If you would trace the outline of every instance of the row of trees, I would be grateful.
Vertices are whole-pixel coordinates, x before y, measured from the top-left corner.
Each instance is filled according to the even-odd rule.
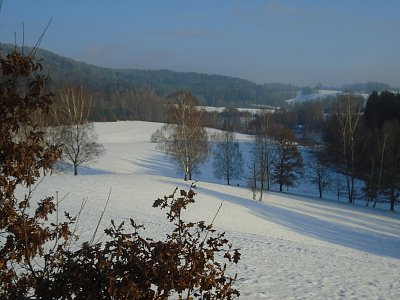
[[[285,106],[271,114],[267,115],[269,120],[265,121],[262,113],[254,117],[248,125],[247,131],[257,136],[272,124],[277,124],[281,127],[288,127],[298,130],[297,135],[302,137],[301,142],[308,146],[312,155],[307,161],[308,173],[306,179],[317,186],[321,197],[324,190],[329,189],[336,192],[338,199],[343,196],[351,203],[364,198],[368,206],[371,202],[375,206],[379,200],[389,201],[391,211],[400,195],[399,160],[399,141],[400,95],[389,91],[374,92],[368,97],[367,101],[359,95],[348,93],[322,100],[312,101]],[[267,189],[271,181],[270,169],[266,162],[265,174]],[[268,161],[269,152],[265,150],[264,157],[260,157],[259,162]],[[263,187],[264,183],[259,181],[259,186]],[[344,176],[344,185],[340,180]],[[336,179],[331,175],[336,173]],[[254,174],[255,164],[252,168]]]
[[[67,164],[72,166],[74,175],[78,175],[78,168],[82,165],[91,162],[101,156],[104,152],[104,147],[97,142],[97,136],[93,124],[90,120],[90,114],[93,101],[93,96],[83,85],[65,85],[56,89],[52,95],[54,100],[52,104],[48,109],[48,112],[39,111],[35,111],[31,116],[36,126],[39,126],[45,133],[46,143],[62,148],[62,154],[59,161],[63,165],[59,166],[63,168]],[[24,139],[31,129],[27,124],[25,129],[20,131],[17,136],[21,139]]]
[[[255,198],[258,190],[260,193],[259,200],[262,200],[264,190],[270,190],[272,182],[278,183],[281,193],[284,186],[293,186],[295,182],[301,174],[303,169],[303,163],[301,155],[298,149],[295,134],[289,129],[273,123],[272,114],[267,112],[262,112],[258,118],[258,124],[251,152],[252,158],[250,169],[249,185],[253,192],[253,198]]]
[[[260,201],[265,190],[269,190],[272,180],[279,185],[279,190],[283,191],[284,186],[292,186],[302,171],[303,165],[301,156],[297,148],[296,137],[290,129],[274,124],[272,120],[272,114],[265,112],[259,116],[259,126],[255,135],[252,150],[252,159],[250,166],[249,185],[256,196],[256,191],[260,191]],[[191,92],[183,91],[170,96],[171,106],[168,116],[170,122],[165,125],[158,131],[153,134],[152,141],[160,143],[160,147],[177,165],[184,175],[184,180],[192,180],[192,175],[197,172],[200,164],[204,162],[209,153],[208,136],[201,123],[202,115]],[[243,158],[231,126],[226,122],[225,131],[212,137],[216,145],[212,152],[213,158],[213,170],[217,178],[224,179],[228,185],[234,180],[244,176]]]
[[[392,211],[399,194],[399,114],[399,96],[390,92],[372,93],[366,103],[362,97],[349,93],[338,96],[323,105],[316,102],[293,107],[290,109],[273,112],[264,111],[252,118],[249,124],[254,137],[251,149],[251,159],[245,173],[243,159],[232,129],[237,127],[231,118],[234,114],[227,114],[229,118],[223,119],[220,128],[224,130],[221,134],[212,136],[216,145],[211,153],[208,147],[207,135],[202,126],[204,120],[201,112],[198,108],[194,97],[188,92],[182,92],[173,95],[169,98],[172,104],[169,114],[169,124],[165,125],[159,133],[153,135],[153,139],[162,142],[161,147],[177,164],[183,172],[186,180],[192,178],[192,174],[198,171],[198,167],[206,159],[208,154],[213,154],[213,167],[215,176],[231,184],[232,180],[246,176],[255,199],[258,192],[261,201],[264,191],[270,190],[272,183],[277,184],[281,192],[285,186],[292,187],[303,172],[303,162],[297,146],[297,140],[292,130],[283,125],[287,116],[295,114],[302,115],[302,122],[307,122],[316,130],[324,130],[323,141],[318,141],[310,151],[312,155],[307,161],[307,180],[317,187],[320,198],[326,189],[335,189],[339,197],[345,196],[351,204],[361,197],[367,198],[367,205],[372,201],[375,206],[379,198],[386,197],[390,200]],[[333,171],[344,176],[344,189],[337,174],[336,179],[331,176]],[[360,189],[359,181],[365,182],[363,190]]]
[[[254,117],[246,116],[234,109],[227,109],[216,117],[222,119],[212,123],[226,132],[217,138],[216,148],[213,152],[214,160],[213,167],[216,177],[225,179],[229,185],[231,181],[243,175],[243,162],[238,144],[234,139],[233,129],[254,133],[254,144],[252,148],[252,160],[248,169],[249,184],[254,191],[259,191],[261,200],[264,190],[269,190],[272,182],[277,183],[281,192],[284,186],[292,186],[301,173],[302,165],[301,157],[297,150],[295,135],[286,126],[302,125],[303,131],[320,131],[325,127],[324,136],[326,146],[318,146],[314,158],[307,166],[313,171],[310,180],[317,185],[320,198],[325,188],[333,186],[332,179],[328,179],[328,165],[345,175],[345,190],[348,201],[352,203],[362,195],[375,206],[380,196],[387,196],[393,210],[398,194],[398,136],[397,131],[399,119],[398,96],[390,92],[373,92],[366,103],[362,97],[349,93],[337,96],[324,102],[318,101],[308,102],[280,109],[273,113],[265,111]],[[183,91],[166,97],[170,104],[165,119],[167,123],[158,134],[158,138],[162,140],[161,147],[177,164],[184,174],[185,180],[190,180],[209,153],[208,138],[202,125],[210,123],[210,114],[204,114],[198,108],[198,102],[190,92]],[[101,154],[101,147],[95,143],[88,143],[85,153],[89,153],[78,161],[75,147],[65,151],[76,170],[78,165],[94,158]],[[359,179],[365,182],[364,190],[360,191],[356,183]],[[87,135],[84,140],[94,141],[96,137]],[[336,182],[338,197],[341,193],[340,183]],[[60,99],[73,98],[73,96],[65,97],[65,92],[60,94]],[[90,122],[85,118],[85,128],[90,128]],[[248,120],[247,124],[242,123],[244,119]],[[71,95],[80,93],[75,90]],[[65,137],[74,135],[61,134]],[[77,123],[66,120],[70,124]]]
[[[165,121],[164,117],[167,109],[164,99],[156,94],[154,90],[144,87],[131,87],[129,88],[115,88],[105,92],[100,91],[90,92],[94,97],[92,104],[92,109],[89,116],[90,120],[95,121],[107,122],[121,120],[138,120],[156,122],[163,122]]]

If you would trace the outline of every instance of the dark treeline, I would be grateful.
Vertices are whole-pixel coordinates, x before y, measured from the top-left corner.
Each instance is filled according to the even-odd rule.
[[[167,109],[167,101],[155,94],[155,92],[147,88],[134,88],[130,89],[123,89],[113,90],[107,93],[95,92],[91,114],[91,120],[104,122],[106,121],[129,120],[138,120],[156,122],[164,122]]]
[[[295,131],[301,130],[301,134],[297,137],[304,141],[313,138],[313,134],[321,134],[326,122],[326,116],[331,110],[333,99],[326,100],[316,100],[292,104],[284,104],[279,108],[260,109],[258,113],[253,113],[249,111],[239,109],[232,107],[225,108],[222,112],[212,111],[207,111],[203,113],[204,125],[211,128],[223,129],[228,125],[233,131],[243,133],[254,134],[261,125],[260,114],[265,113],[269,113],[274,123],[291,129]]]
[[[312,102],[299,105],[280,113],[284,116],[291,116],[282,119],[287,126],[300,125],[303,138],[309,132],[319,133],[318,143],[323,145],[325,155],[323,162],[327,164],[345,176],[344,195],[351,204],[358,199],[364,199],[367,205],[371,204],[375,206],[378,200],[386,200],[389,204],[392,211],[400,195],[400,94],[387,91],[379,92],[373,91],[366,100],[361,96],[350,93],[340,95],[327,102]],[[355,182],[362,182],[362,188]]]
[[[36,49],[36,57],[41,59],[45,70],[48,74],[51,86],[58,86],[66,83],[73,84],[83,84],[88,89],[96,93],[96,97],[101,99],[98,103],[96,109],[100,110],[93,116],[100,116],[109,120],[114,118],[125,119],[130,113],[122,113],[122,108],[113,109],[119,103],[115,101],[121,93],[127,93],[147,90],[159,97],[163,98],[179,90],[190,90],[196,97],[200,105],[247,107],[253,105],[272,105],[279,106],[283,100],[294,97],[298,88],[290,85],[282,84],[256,84],[250,81],[226,76],[201,74],[192,72],[186,73],[167,70],[152,70],[118,69],[104,68],[90,65],[57,55],[46,50]],[[0,44],[0,48],[3,53],[8,53],[16,48],[12,44]],[[32,49],[26,46],[23,50],[27,55]]]
[[[290,128],[296,135],[297,141],[304,145],[313,146],[310,150],[314,155],[310,172],[320,172],[312,176],[314,181],[318,183],[320,189],[323,185],[338,193],[338,197],[344,197],[351,203],[360,200],[364,200],[366,204],[375,206],[378,201],[384,201],[390,204],[390,209],[393,210],[400,196],[400,94],[387,91],[379,92],[375,91],[370,94],[367,100],[358,94],[346,93],[324,100],[304,102],[285,106],[275,111],[262,111],[255,115],[232,108],[226,109],[222,112],[209,112],[204,114],[204,119],[207,126],[223,129],[228,124],[233,131],[256,135],[264,125],[266,113],[270,124],[279,125],[273,128]],[[323,174],[328,169],[334,170],[344,176],[344,183],[334,182],[334,178],[329,178]],[[268,138],[273,138],[274,134],[270,133]]]

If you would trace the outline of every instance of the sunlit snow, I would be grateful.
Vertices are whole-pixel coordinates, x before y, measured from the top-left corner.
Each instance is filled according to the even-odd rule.
[[[375,209],[313,198],[304,198],[293,194],[272,192],[266,193],[262,202],[252,200],[251,191],[242,186],[244,181],[237,181],[241,186],[227,186],[213,177],[210,162],[206,162],[198,176],[196,202],[185,213],[184,219],[212,221],[222,201],[223,205],[215,221],[215,226],[222,231],[226,231],[228,239],[241,250],[242,258],[237,267],[233,266],[230,272],[239,274],[236,284],[241,292],[241,299],[400,299],[400,215],[384,209]],[[53,195],[58,191],[59,198],[66,197],[60,204],[60,209],[74,212],[78,211],[83,198],[88,200],[80,220],[78,230],[83,240],[92,236],[110,190],[112,195],[100,228],[107,227],[111,219],[122,221],[132,218],[145,225],[147,234],[153,237],[164,237],[168,228],[163,211],[152,208],[153,201],[158,197],[169,194],[178,186],[188,188],[190,183],[184,181],[175,166],[160,152],[156,150],[156,144],[150,142],[150,135],[163,124],[136,122],[96,123],[95,126],[99,139],[106,149],[105,155],[88,167],[81,168],[78,176],[66,173],[57,173],[48,177],[38,186],[34,196]],[[247,151],[250,137],[238,134],[242,150]]]

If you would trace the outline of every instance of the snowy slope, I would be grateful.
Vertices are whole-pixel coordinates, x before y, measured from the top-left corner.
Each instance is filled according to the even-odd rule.
[[[232,241],[235,247],[241,248],[242,259],[237,267],[232,268],[232,272],[238,272],[238,285],[242,295],[241,299],[400,299],[400,214],[328,201],[319,201],[286,194],[267,193],[263,202],[251,200],[251,192],[243,187],[221,185],[213,176],[208,161],[198,178],[196,203],[184,213],[188,219],[211,221],[223,200],[223,205],[215,221],[216,228],[227,232],[228,239]],[[150,143],[150,135],[162,124],[139,122],[119,122],[115,123],[96,123],[95,127],[100,141],[106,148],[106,154],[89,168],[81,169],[81,175],[57,174],[46,178],[35,191],[35,196],[53,195],[58,191],[59,198],[66,197],[61,204],[61,210],[78,211],[83,198],[88,200],[79,224],[79,231],[84,238],[92,235],[110,190],[112,195],[100,228],[108,227],[111,217],[118,222],[132,218],[145,225],[147,234],[153,237],[163,237],[168,227],[163,212],[151,207],[156,198],[169,194],[178,186],[187,188],[190,183],[185,183],[176,169],[164,155],[155,149],[156,144]],[[238,135],[239,140],[244,144],[249,142],[249,136]]]
[[[317,90],[316,92],[309,94],[302,94],[300,91],[295,98],[287,99],[286,102],[291,104],[296,102],[297,103],[304,102],[312,100],[321,99],[323,99],[329,96],[336,96],[343,93],[342,91],[334,90]]]
[[[300,92],[298,92],[298,95],[294,98],[289,99],[285,100],[286,102],[291,104],[295,103],[299,103],[308,101],[322,99],[326,98],[330,96],[336,96],[344,93],[343,91],[333,90],[317,90],[316,92],[309,94],[303,94]],[[365,93],[355,93],[361,96],[366,100],[368,98],[369,94]]]

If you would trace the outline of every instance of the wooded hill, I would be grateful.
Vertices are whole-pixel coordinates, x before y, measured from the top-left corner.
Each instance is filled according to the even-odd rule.
[[[276,83],[270,84],[256,84],[248,80],[218,75],[210,75],[192,72],[185,73],[166,70],[111,69],[91,65],[58,55],[46,50],[38,49],[36,57],[42,60],[44,70],[48,73],[52,84],[56,86],[65,83],[83,83],[88,89],[108,95],[116,91],[147,88],[153,91],[156,95],[163,97],[180,90],[190,90],[197,98],[201,105],[220,106],[249,107],[253,105],[270,105],[279,106],[283,100],[293,97],[299,88],[289,85]],[[15,45],[0,43],[0,48],[3,53],[7,53],[15,49]],[[30,52],[33,48],[24,47],[25,55]]]

